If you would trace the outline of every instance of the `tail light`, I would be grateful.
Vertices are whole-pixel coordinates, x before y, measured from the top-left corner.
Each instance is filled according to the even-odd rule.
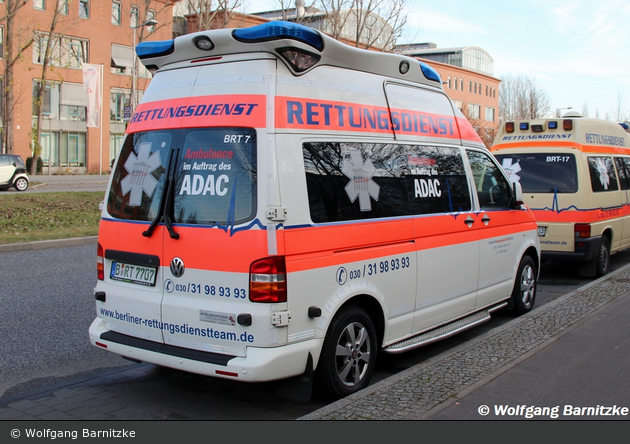
[[[284,256],[274,256],[261,259],[254,262],[250,265],[250,291],[249,298],[251,302],[268,303],[287,302],[286,269]]]
[[[97,246],[97,279],[103,281],[104,279],[104,258],[103,249],[99,242]]]
[[[589,224],[575,224],[574,229],[574,234],[575,238],[587,238],[591,237],[591,225]]]

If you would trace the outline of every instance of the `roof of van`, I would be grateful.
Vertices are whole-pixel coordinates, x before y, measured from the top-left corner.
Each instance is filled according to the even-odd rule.
[[[279,21],[273,21],[248,28],[208,30],[185,35],[166,41],[146,41],[137,45],[136,51],[143,64],[149,69],[154,70],[186,67],[193,63],[197,66],[218,57],[230,54],[264,52],[273,54],[282,60],[296,77],[318,66],[327,65],[367,72],[442,89],[442,83],[438,73],[427,64],[413,58],[398,54],[369,51],[344,44],[316,30],[294,23]]]
[[[630,136],[621,125],[607,120],[591,118],[574,117],[566,116],[554,118],[504,122],[500,127],[491,149],[493,151],[505,148],[512,148],[546,146],[556,146],[563,145],[585,151],[594,151],[592,147],[610,148],[612,152],[630,154]]]

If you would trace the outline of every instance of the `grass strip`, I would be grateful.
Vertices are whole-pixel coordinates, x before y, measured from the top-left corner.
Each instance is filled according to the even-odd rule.
[[[60,192],[58,193],[39,193],[0,195],[0,244],[4,244],[92,236],[97,235],[100,217],[99,203],[104,199],[104,192]]]

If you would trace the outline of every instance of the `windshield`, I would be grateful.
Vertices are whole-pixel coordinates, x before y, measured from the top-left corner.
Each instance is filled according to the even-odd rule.
[[[118,160],[108,198],[108,211],[111,216],[120,219],[149,222],[154,220],[166,210],[174,223],[213,225],[239,224],[254,219],[256,212],[256,131],[248,128],[213,128],[209,129],[190,129],[142,132],[127,136]],[[167,206],[165,200],[170,187],[172,199]]]
[[[576,160],[574,154],[558,153],[529,153],[525,154],[515,154],[495,155],[512,182],[520,182],[524,192],[531,193],[574,193],[578,191]]]

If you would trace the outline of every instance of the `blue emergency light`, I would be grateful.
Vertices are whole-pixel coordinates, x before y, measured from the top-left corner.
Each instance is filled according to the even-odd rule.
[[[140,59],[163,56],[173,53],[174,49],[174,40],[169,40],[165,41],[148,41],[139,43],[136,47],[136,53]]]
[[[435,81],[441,84],[441,79],[438,73],[430,66],[422,62],[419,62],[422,71],[425,77],[429,80]]]
[[[252,27],[236,29],[231,33],[234,39],[243,43],[254,43],[286,39],[292,39],[309,45],[321,52],[324,48],[323,40],[317,31],[302,25],[284,21],[273,21]]]

